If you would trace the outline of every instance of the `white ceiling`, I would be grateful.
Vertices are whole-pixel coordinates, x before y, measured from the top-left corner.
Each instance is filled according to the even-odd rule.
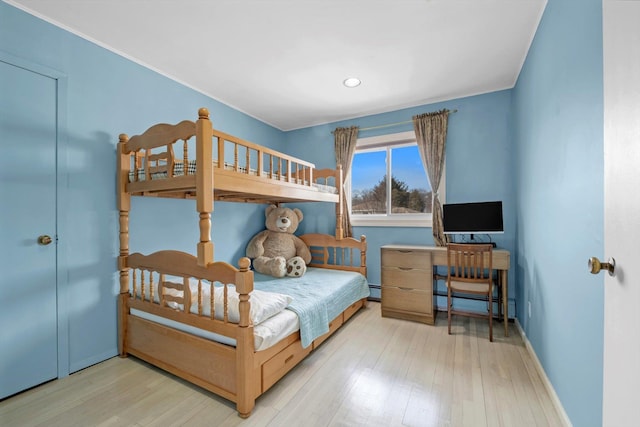
[[[514,87],[546,4],[546,0],[147,0],[6,0],[11,4],[122,55],[282,130],[288,130]],[[359,87],[351,89],[342,86],[342,80],[355,75],[363,81]]]

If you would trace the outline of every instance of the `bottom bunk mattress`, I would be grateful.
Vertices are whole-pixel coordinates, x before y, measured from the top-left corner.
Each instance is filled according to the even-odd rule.
[[[251,314],[254,325],[254,345],[255,351],[265,350],[291,334],[299,330],[303,347],[308,347],[315,339],[329,331],[329,323],[355,302],[369,296],[368,280],[360,273],[347,271],[309,267],[303,277],[294,277],[276,278],[254,272],[254,291],[250,296]],[[132,308],[130,314],[195,335],[229,345],[235,346],[235,340],[231,338]],[[237,307],[237,296],[235,300],[229,299],[229,319],[233,322]],[[191,283],[191,294],[197,294],[197,283]],[[198,314],[197,304],[192,304],[191,313]],[[203,315],[209,314],[206,306]]]

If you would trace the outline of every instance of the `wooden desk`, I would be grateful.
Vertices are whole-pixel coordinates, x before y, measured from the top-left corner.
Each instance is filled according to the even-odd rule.
[[[385,251],[388,253],[399,252],[414,259],[421,259],[422,265],[427,267],[440,266],[446,267],[448,265],[447,258],[447,251],[446,247],[425,246],[411,245],[401,245],[395,244],[381,246],[381,258],[383,262],[382,271],[383,278],[382,282],[383,290],[385,285],[384,274],[384,270],[390,268],[384,265]],[[493,269],[498,270],[498,284],[501,289],[502,305],[502,309],[504,324],[505,336],[508,336],[508,271],[510,267],[510,253],[506,250],[497,249],[493,251]],[[431,292],[433,292],[433,278],[431,284]]]

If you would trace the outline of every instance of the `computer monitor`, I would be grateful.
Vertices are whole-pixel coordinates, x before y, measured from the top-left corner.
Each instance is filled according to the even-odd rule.
[[[502,201],[491,201],[489,202],[480,202],[445,204],[443,206],[443,226],[445,234],[482,234],[503,233],[504,229],[503,224]]]

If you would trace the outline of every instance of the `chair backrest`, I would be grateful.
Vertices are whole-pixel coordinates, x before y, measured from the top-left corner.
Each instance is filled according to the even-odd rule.
[[[490,282],[492,279],[492,244],[462,244],[450,243],[447,245],[448,273],[449,279],[459,282]]]

